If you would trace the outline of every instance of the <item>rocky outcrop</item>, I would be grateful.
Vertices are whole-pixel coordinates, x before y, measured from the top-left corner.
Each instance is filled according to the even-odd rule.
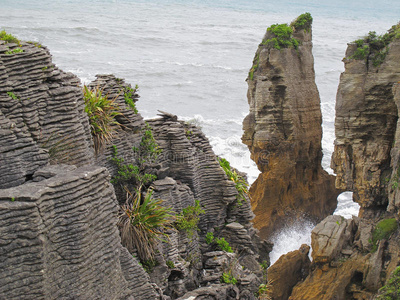
[[[207,289],[209,297],[240,299],[253,299],[261,280],[260,261],[268,260],[269,244],[261,242],[251,222],[253,216],[249,200],[238,202],[238,192],[219,164],[206,137],[197,127],[178,120],[176,116],[161,112],[161,118],[145,121],[135,108],[135,103],[138,99],[137,89],[112,75],[98,75],[95,81],[88,85],[90,89],[100,89],[119,109],[112,139],[95,150],[79,80],[76,76],[63,72],[53,65],[47,48],[38,44],[23,43],[19,45],[0,41],[0,221],[1,225],[0,258],[0,298],[19,299],[22,295],[27,299],[175,299],[192,291],[201,298]],[[144,187],[153,189],[153,197],[163,199],[163,204],[178,214],[198,201],[205,213],[201,214],[198,227],[191,232],[174,228],[166,229],[166,241],[155,245],[155,266],[147,273],[137,260],[137,249],[123,248],[116,223],[120,211],[119,205],[126,201],[126,191],[114,180],[119,171],[114,159],[117,155],[126,164],[139,167],[147,174],[154,175],[158,178]],[[135,149],[139,148],[148,130],[152,132],[162,152],[157,159],[145,162]],[[236,253],[217,250],[215,243],[210,245],[205,242],[206,232],[213,232],[216,238],[225,238]],[[235,275],[234,284],[220,283],[224,273]],[[135,182],[129,182],[128,187],[135,188]]]
[[[275,230],[292,219],[308,217],[315,221],[320,220],[334,211],[336,207],[338,191],[334,188],[334,177],[327,174],[321,167],[322,150],[321,145],[322,132],[321,125],[322,120],[319,94],[315,83],[314,62],[312,53],[311,30],[311,24],[308,28],[300,27],[296,28],[293,23],[290,27],[294,30],[293,36],[300,44],[296,50],[294,47],[278,49],[271,46],[269,41],[276,37],[269,29],[266,34],[256,53],[248,79],[248,100],[250,108],[250,112],[243,122],[244,133],[242,140],[249,148],[253,159],[262,173],[251,187],[250,192],[253,210],[256,216],[254,220],[255,227],[259,228],[261,237],[267,237]]]
[[[50,54],[46,47],[36,44],[21,42],[21,46],[0,41],[0,109],[1,135],[7,147],[0,148],[0,158],[5,160],[14,159],[14,164],[1,164],[0,189],[18,185],[30,179],[35,170],[47,163],[68,163],[80,166],[94,162],[87,116],[84,111],[80,81],[75,75],[61,71],[52,63]],[[9,53],[16,49],[22,49],[21,53]]]
[[[346,219],[340,216],[334,215],[336,216],[329,216],[315,227],[312,232],[312,257],[314,263],[325,263],[329,262],[338,256],[340,252],[345,246],[349,246],[354,237],[354,221],[351,219]]]
[[[1,257],[0,295],[7,299],[20,299],[22,294],[27,299],[52,299],[56,298],[93,299],[156,299],[157,294],[147,279],[147,275],[139,265],[135,263],[130,255],[121,245],[118,231],[116,225],[118,208],[112,186],[108,182],[109,174],[105,168],[95,167],[77,167],[57,165],[57,169],[42,169],[34,174],[34,182],[7,189],[0,189]]]
[[[337,175],[336,186],[342,189],[353,191],[353,200],[361,205],[360,215],[372,213],[371,217],[377,212],[386,210],[388,203],[388,187],[391,194],[392,203],[391,210],[395,205],[399,175],[397,171],[398,155],[398,146],[395,142],[395,137],[397,130],[398,111],[395,99],[396,91],[393,86],[400,80],[400,43],[399,39],[394,39],[387,47],[387,51],[384,60],[380,63],[375,62],[373,54],[369,54],[363,59],[355,59],[354,54],[359,51],[356,43],[350,43],[346,52],[345,65],[345,71],[341,76],[337,95],[335,127],[336,136],[334,153],[332,159],[332,167]],[[363,46],[369,46],[368,41],[366,40]]]
[[[304,281],[296,285],[289,299],[371,299],[400,262],[398,239],[398,232],[394,233],[387,239],[378,240],[376,249],[372,248],[373,231],[377,231],[369,221],[358,218],[350,220],[342,219],[338,216],[330,216],[317,225],[312,234],[313,260],[310,274]]]
[[[272,287],[271,296],[274,300],[286,300],[290,295],[294,286],[299,282],[305,279],[309,272],[310,262],[308,255],[310,250],[310,246],[303,244],[299,250],[293,251],[281,256],[268,270],[268,280],[272,283]]]
[[[387,282],[389,276],[400,262],[399,241],[395,216],[398,211],[398,169],[399,147],[397,143],[398,113],[397,104],[400,99],[397,88],[400,74],[400,43],[398,38],[399,24],[381,38],[371,32],[365,38],[349,44],[344,61],[346,70],[341,76],[337,96],[335,128],[336,132],[335,149],[332,159],[332,166],[337,174],[336,184],[338,188],[353,191],[353,198],[361,207],[359,217],[347,220],[337,216],[330,216],[316,226],[312,233],[313,262],[311,274],[294,288],[290,299],[374,299],[379,288]]]

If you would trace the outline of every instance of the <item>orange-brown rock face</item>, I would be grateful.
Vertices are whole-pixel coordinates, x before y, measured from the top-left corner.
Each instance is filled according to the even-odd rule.
[[[378,65],[371,54],[364,59],[351,59],[357,50],[356,43],[349,44],[346,54],[345,65],[345,71],[341,76],[337,95],[335,129],[336,133],[335,148],[331,165],[337,175],[336,184],[338,188],[354,191],[353,198],[361,206],[360,217],[368,212],[379,211],[385,211],[388,204],[388,190],[391,195],[392,203],[391,208],[395,207],[397,189],[399,177],[397,170],[399,146],[395,139],[398,110],[396,103],[400,101],[400,95],[392,88],[400,79],[400,41],[395,39],[387,47],[387,53],[382,63]]]
[[[334,187],[334,177],[327,174],[321,167],[322,152],[321,147],[322,130],[321,125],[322,120],[319,93],[315,83],[314,62],[312,53],[311,28],[307,29],[294,29],[293,37],[300,41],[299,49],[287,48],[278,50],[262,43],[258,48],[248,80],[248,100],[250,108],[250,112],[243,122],[244,133],[242,140],[249,148],[253,159],[262,173],[251,187],[252,207],[256,216],[254,220],[255,226],[260,229],[260,234],[264,239],[284,223],[289,222],[287,216],[302,217],[307,216],[315,220],[320,220],[335,210],[338,193]],[[273,34],[267,31],[263,41],[273,38]]]

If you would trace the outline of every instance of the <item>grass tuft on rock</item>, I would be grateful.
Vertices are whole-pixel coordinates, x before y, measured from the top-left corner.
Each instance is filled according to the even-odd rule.
[[[375,228],[375,229],[372,233],[372,241],[371,239],[372,244],[372,248],[371,252],[375,252],[376,251],[378,246],[378,242],[383,239],[388,239],[391,235],[393,233],[397,230],[398,226],[397,220],[393,218],[394,219],[385,219],[378,222]]]
[[[7,43],[14,43],[20,46],[21,46],[20,41],[19,39],[18,39],[14,36],[10,34],[7,34],[5,30],[2,30],[0,33],[0,40],[2,40],[6,42]]]
[[[111,100],[106,96],[102,94],[102,90],[98,89],[91,89],[84,85],[83,91],[85,106],[85,111],[89,118],[90,128],[94,143],[95,152],[98,153],[106,143],[111,141],[117,128],[121,125],[116,121],[115,116],[121,115],[119,107],[115,102],[116,99]]]
[[[172,210],[161,205],[162,200],[152,198],[153,191],[150,188],[145,195],[143,199],[140,188],[136,193],[132,194],[127,190],[129,196],[126,204],[122,206],[123,213],[120,215],[118,225],[120,229],[122,244],[132,253],[136,249],[139,257],[142,262],[150,261],[154,261],[155,243],[158,240],[163,240],[163,237],[167,236],[165,231],[171,228],[174,217]]]

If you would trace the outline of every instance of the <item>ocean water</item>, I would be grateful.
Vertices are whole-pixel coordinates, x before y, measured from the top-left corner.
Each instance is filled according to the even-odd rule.
[[[248,112],[246,78],[256,50],[268,26],[273,24],[290,22],[303,12],[310,12],[314,18],[313,37],[316,79],[320,94],[323,117],[323,167],[330,172],[330,159],[333,149],[335,99],[340,73],[344,70],[342,60],[348,43],[372,31],[383,33],[399,21],[400,3],[396,0],[368,0],[338,1],[316,0],[247,1],[241,0],[163,0],[136,1],[132,0],[0,0],[0,30],[4,29],[22,39],[40,42],[50,48],[55,63],[63,70],[73,72],[85,83],[94,79],[95,74],[112,73],[134,85],[138,84],[141,97],[137,107],[145,118],[156,116],[158,109],[178,115],[183,120],[196,120],[208,137],[216,153],[228,159],[232,165],[247,173],[249,181],[253,182],[259,173],[246,147],[241,143],[242,121]],[[290,228],[275,237],[275,256],[298,248],[307,237],[313,225],[306,222],[304,228]],[[348,217],[357,213],[357,206],[351,200],[351,192],[341,196],[337,212]],[[295,240],[299,242],[282,243]]]

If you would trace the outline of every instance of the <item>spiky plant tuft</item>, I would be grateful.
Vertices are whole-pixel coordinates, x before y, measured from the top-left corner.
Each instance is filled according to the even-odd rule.
[[[85,111],[88,115],[89,119],[91,132],[94,142],[95,153],[98,153],[106,143],[111,141],[116,130],[120,125],[115,118],[116,116],[121,115],[120,110],[114,99],[110,100],[108,97],[103,95],[101,90],[97,88],[92,90],[85,85],[83,89],[85,105]]]
[[[141,261],[154,260],[155,244],[156,240],[161,240],[166,236],[165,231],[171,228],[174,217],[170,208],[167,208],[161,205],[162,200],[152,198],[153,191],[149,188],[143,200],[141,190],[139,187],[138,193],[133,194],[127,190],[128,196],[127,203],[122,206],[123,213],[120,216],[118,224],[120,228],[122,244],[132,253],[135,248]]]

